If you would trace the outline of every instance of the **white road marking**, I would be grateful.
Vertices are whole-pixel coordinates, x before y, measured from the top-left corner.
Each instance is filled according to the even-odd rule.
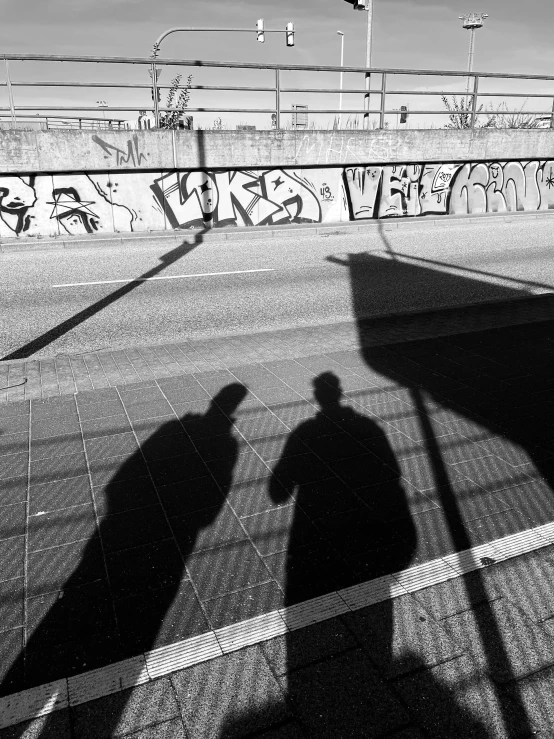
[[[77,705],[141,684],[145,684],[159,677],[224,655],[243,648],[335,617],[340,614],[358,610],[383,601],[392,600],[457,578],[463,575],[554,544],[554,521],[430,561],[306,601],[192,637],[101,668],[0,698],[0,729],[20,723],[70,706]]]
[[[58,288],[82,286],[97,285],[139,282],[159,280],[163,280],[182,279],[200,277],[222,276],[229,275],[257,273],[275,271],[275,269],[269,268],[261,268],[257,269],[232,271],[178,275],[160,276],[156,277],[134,278],[115,280],[95,281],[60,284],[51,285],[54,288]]]

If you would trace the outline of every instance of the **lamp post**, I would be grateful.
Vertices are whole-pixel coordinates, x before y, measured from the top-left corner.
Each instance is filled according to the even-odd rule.
[[[366,68],[371,68],[372,46],[373,14],[373,0],[344,0],[352,5],[354,10],[367,11],[366,49]],[[364,114],[364,128],[369,128],[369,124],[370,82],[371,75],[368,71],[365,76]]]
[[[339,131],[342,127],[342,105],[343,95],[342,91],[343,87],[343,75],[342,68],[344,65],[344,33],[340,30],[336,32],[341,38],[341,53],[340,62],[341,70],[340,75],[340,79],[339,108]]]
[[[473,64],[475,29],[483,27],[485,18],[488,18],[488,14],[471,13],[464,16],[459,17],[463,22],[463,28],[470,30],[470,39],[468,57],[468,73],[472,72]],[[466,92],[469,93],[470,87],[470,76],[468,74]]]
[[[107,101],[103,100],[96,101],[98,107],[103,108],[103,116],[105,122],[105,110],[104,110],[108,105]]]

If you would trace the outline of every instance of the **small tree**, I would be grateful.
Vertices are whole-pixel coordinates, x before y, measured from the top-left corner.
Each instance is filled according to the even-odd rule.
[[[176,102],[174,106],[175,97],[179,88],[182,77],[182,74],[178,74],[172,81],[170,90],[169,90],[165,107],[173,109],[165,113],[160,119],[160,128],[169,129],[178,129],[180,121],[188,105],[190,97],[190,89],[192,82],[192,75],[188,76],[186,84],[181,88]]]

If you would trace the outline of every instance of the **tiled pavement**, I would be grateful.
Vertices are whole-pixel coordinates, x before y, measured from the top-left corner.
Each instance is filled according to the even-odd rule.
[[[9,401],[0,407],[0,506],[2,694],[118,661],[141,652],[554,520],[552,445],[554,325],[549,297],[503,306],[491,306],[342,327],[299,330],[290,337],[273,337],[285,359],[224,354],[218,369],[167,364],[136,383],[122,366],[101,376],[89,365],[88,380],[95,389],[56,377],[56,387],[31,381],[20,387],[33,399]],[[102,737],[143,730],[138,736],[281,736],[530,736],[534,729],[553,732],[547,701],[554,655],[550,549],[468,577],[364,611],[223,657],[144,686],[71,710],[71,735]],[[69,712],[54,713],[36,736],[69,736]],[[517,324],[464,334],[477,325]],[[470,723],[463,705],[482,712]],[[444,711],[432,724],[428,708]],[[337,401],[336,377],[345,396]],[[20,736],[15,727],[0,736]]]

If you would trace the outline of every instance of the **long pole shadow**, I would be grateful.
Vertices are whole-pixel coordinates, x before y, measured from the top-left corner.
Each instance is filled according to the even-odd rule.
[[[203,236],[211,229],[205,226],[195,234],[193,243],[184,243],[160,257],[160,263],[131,281],[49,330],[38,337],[2,357],[0,361],[7,361],[25,359],[41,351],[55,341],[103,310],[121,299],[138,288],[147,280],[156,276],[199,246],[204,242]],[[205,165],[205,132],[200,130],[197,132],[198,146],[198,165],[200,169]]]
[[[463,518],[428,412],[425,406],[422,390],[433,393],[433,381],[430,376],[428,383],[423,377],[418,384],[408,380],[403,381],[408,389],[417,414],[423,435],[424,444],[431,467],[438,496],[455,551],[462,551],[472,547],[472,540]],[[502,673],[509,684],[516,679],[494,612],[488,599],[485,585],[481,572],[477,568],[470,588],[464,578],[460,578],[466,588],[467,601],[471,605],[486,662]],[[368,329],[364,321],[364,296],[371,287],[371,258],[366,255],[368,269],[360,270],[360,255],[349,255],[346,260],[331,257],[330,261],[347,266],[350,273],[353,306],[360,337],[361,354],[370,368],[374,365],[371,349],[367,348]],[[502,714],[506,737],[515,739],[527,731],[530,736],[533,728],[523,704],[515,691],[509,695],[500,688],[496,690],[499,707]],[[387,251],[392,258],[391,269],[398,272],[399,282],[406,285],[409,281],[410,271],[415,272],[423,268],[409,266],[398,259],[380,224],[380,232]],[[469,278],[455,277],[444,275],[445,285],[454,285],[453,280],[470,282]],[[442,273],[432,273],[428,269],[430,278],[436,285]],[[376,369],[386,372],[388,365],[384,367],[377,359]],[[520,720],[516,726],[513,721],[514,709]],[[399,379],[391,362],[390,367],[395,380]],[[522,291],[512,290],[512,297],[519,297]],[[437,399],[448,405],[439,394]],[[463,415],[464,409],[457,408]]]

